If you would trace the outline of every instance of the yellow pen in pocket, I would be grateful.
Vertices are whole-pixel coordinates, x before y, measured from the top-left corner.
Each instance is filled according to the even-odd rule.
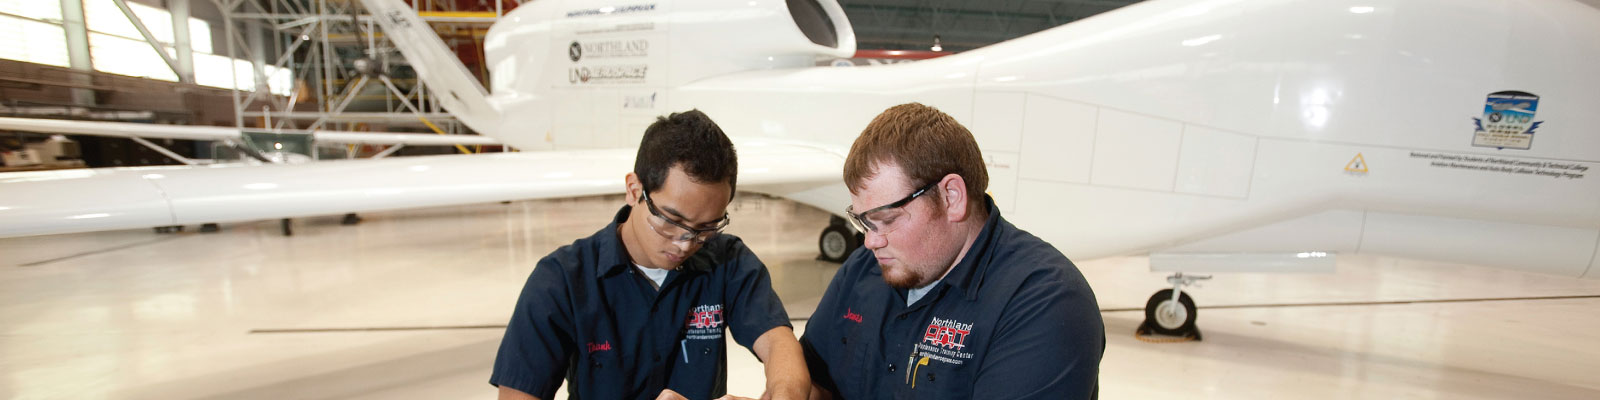
[[[929,364],[929,357],[925,356],[918,361],[913,369],[911,381],[912,388],[915,388],[916,377],[915,376],[915,370],[920,368],[920,366],[927,365]]]

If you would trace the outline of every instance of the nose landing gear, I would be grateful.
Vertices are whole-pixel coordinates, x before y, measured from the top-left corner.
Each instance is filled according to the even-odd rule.
[[[819,252],[818,259],[831,262],[842,262],[862,244],[862,235],[853,231],[842,218],[832,215],[829,226],[821,232],[818,240]]]
[[[1137,329],[1136,334],[1141,336],[1155,334],[1180,337],[1196,341],[1201,340],[1202,336],[1195,323],[1197,316],[1197,309],[1194,302],[1187,293],[1182,292],[1183,287],[1195,284],[1196,281],[1210,279],[1212,276],[1186,276],[1181,273],[1175,273],[1166,279],[1173,285],[1173,289],[1164,289],[1157,292],[1148,300],[1145,309],[1145,319]]]

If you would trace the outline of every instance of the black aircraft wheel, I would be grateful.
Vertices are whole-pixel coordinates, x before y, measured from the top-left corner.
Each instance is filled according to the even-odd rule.
[[[831,262],[842,262],[861,245],[860,235],[856,234],[843,225],[831,225],[823,230],[819,238],[820,259]]]
[[[1193,336],[1197,331],[1195,326],[1197,314],[1196,306],[1187,293],[1180,293],[1178,301],[1174,302],[1172,298],[1173,289],[1165,289],[1155,293],[1147,302],[1145,309],[1145,322],[1141,328],[1148,328],[1158,334],[1177,336]]]

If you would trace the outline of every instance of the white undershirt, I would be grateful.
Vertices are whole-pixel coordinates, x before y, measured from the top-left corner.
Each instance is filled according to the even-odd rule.
[[[938,283],[942,281],[942,278],[922,287],[910,289],[907,292],[907,307],[913,304],[933,289]]]
[[[644,276],[648,278],[656,289],[659,290],[670,271],[665,269],[648,268],[641,265],[635,264],[635,266]]]

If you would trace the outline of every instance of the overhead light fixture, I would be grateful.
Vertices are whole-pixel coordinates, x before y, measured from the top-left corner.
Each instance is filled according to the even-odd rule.
[[[934,35],[933,44],[930,48],[931,51],[942,51],[942,48],[939,35]]]

